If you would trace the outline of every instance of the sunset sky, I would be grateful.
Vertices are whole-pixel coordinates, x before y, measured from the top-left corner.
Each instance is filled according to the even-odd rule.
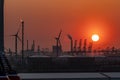
[[[54,46],[56,42],[54,38],[58,35],[58,34],[61,28],[62,29],[61,42],[64,50],[69,50],[69,47],[70,43],[67,37],[67,33],[68,34],[72,35],[74,40],[78,40],[78,42],[80,38],[84,39],[87,38],[89,42],[91,41],[91,37],[93,33],[99,34],[100,35],[100,39],[99,41],[94,43],[97,47],[98,45],[103,48],[107,46],[114,46],[119,48],[120,46],[120,0],[5,0],[5,47],[7,48],[11,48],[14,52],[14,38],[9,36],[16,33],[18,28],[19,28],[20,23],[20,19],[23,19],[25,23],[25,50],[26,48],[26,40],[29,40],[29,48],[31,48],[32,40],[36,40],[36,47],[38,44],[42,48],[49,48],[51,49],[53,44]],[[19,45],[21,45],[20,43],[19,41]]]

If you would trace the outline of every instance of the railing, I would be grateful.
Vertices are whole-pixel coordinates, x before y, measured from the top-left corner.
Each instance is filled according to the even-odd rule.
[[[0,57],[0,66],[1,70],[0,75],[0,80],[21,80],[19,76],[17,75],[16,71],[13,70],[10,65],[9,62],[3,52],[2,54],[1,52]]]

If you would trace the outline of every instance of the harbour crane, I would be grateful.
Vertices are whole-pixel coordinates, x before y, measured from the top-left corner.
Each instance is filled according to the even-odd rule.
[[[67,36],[70,41],[70,47],[72,55],[73,55],[73,41],[72,36],[68,34]]]
[[[85,56],[86,54],[86,49],[87,43],[87,39],[84,39],[84,43],[83,50]]]
[[[78,51],[81,52],[82,51],[81,46],[82,48],[82,39],[80,39],[79,42]]]
[[[92,48],[93,44],[94,43],[90,42],[88,48],[88,52],[91,53],[92,52]]]
[[[31,51],[33,51],[34,53],[35,47],[35,41],[34,39],[31,47]]]
[[[29,49],[29,43],[27,39],[27,52]]]
[[[77,44],[77,40],[75,40],[74,43],[74,52],[78,51],[77,50],[76,48]]]

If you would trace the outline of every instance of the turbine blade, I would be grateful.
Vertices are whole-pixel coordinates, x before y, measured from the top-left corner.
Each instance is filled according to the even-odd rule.
[[[69,39],[72,39],[71,35],[67,34],[69,35],[67,35]]]
[[[20,25],[16,34],[17,34],[17,36],[20,31],[20,27],[21,29]]]
[[[9,35],[12,36],[17,36],[15,35]]]
[[[58,40],[60,38],[62,31],[61,29],[60,32],[58,36]]]
[[[21,43],[22,41],[18,35],[17,38],[18,38]]]

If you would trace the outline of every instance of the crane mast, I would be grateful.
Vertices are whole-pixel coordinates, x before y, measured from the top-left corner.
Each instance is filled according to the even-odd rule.
[[[73,55],[73,41],[72,36],[68,34],[67,36],[70,41],[70,47],[72,55]]]

